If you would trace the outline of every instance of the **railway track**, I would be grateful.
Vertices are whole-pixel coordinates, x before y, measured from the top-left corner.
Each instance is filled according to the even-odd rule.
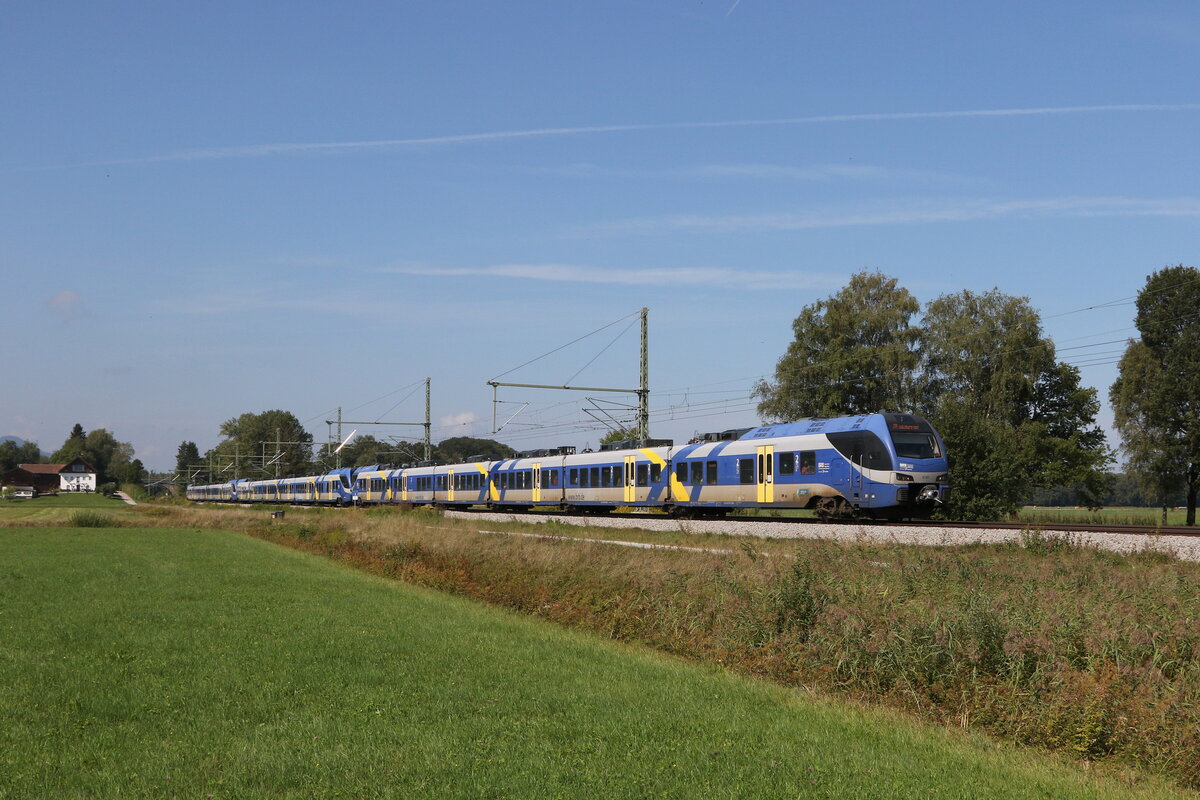
[[[1088,533],[1163,536],[1200,537],[1200,527],[1080,524],[1076,523],[1016,522],[906,521],[867,520],[850,522],[829,523],[818,518],[756,515],[731,515],[720,517],[702,517],[690,520],[673,518],[664,514],[653,514],[641,512],[614,512],[595,514],[571,514],[557,510],[532,510],[513,514],[516,518],[561,517],[567,516],[583,520],[597,520],[610,519],[633,520],[674,520],[682,523],[704,521],[720,521],[730,523],[748,523],[861,526],[867,528],[888,528],[1021,531],[1026,530],[1061,533]],[[465,513],[513,513],[480,507],[453,509]]]

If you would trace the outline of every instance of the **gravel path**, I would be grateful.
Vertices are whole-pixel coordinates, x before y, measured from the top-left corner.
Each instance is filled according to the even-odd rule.
[[[764,522],[760,523],[717,520],[679,520],[658,516],[639,518],[608,518],[601,516],[530,515],[497,513],[474,513],[446,511],[446,517],[484,521],[535,523],[553,521],[582,526],[755,536],[767,538],[820,538],[851,542],[868,541],[933,546],[1020,541],[1021,531],[936,527],[891,527],[884,524],[867,525]],[[1074,532],[1045,535],[1068,537],[1074,543],[1122,553],[1159,552],[1190,561],[1200,561],[1200,539],[1189,537]]]

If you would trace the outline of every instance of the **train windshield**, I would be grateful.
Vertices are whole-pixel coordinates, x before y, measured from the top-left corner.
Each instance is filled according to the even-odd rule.
[[[922,459],[940,458],[942,454],[936,435],[929,433],[893,432],[892,436],[897,456],[901,458]]]

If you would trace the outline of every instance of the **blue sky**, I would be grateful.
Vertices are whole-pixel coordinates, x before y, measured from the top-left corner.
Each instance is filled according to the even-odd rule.
[[[226,418],[278,407],[294,412],[320,441],[338,405],[348,419],[418,421],[424,416],[423,378],[432,377],[434,437],[492,435],[492,378],[594,330],[602,332],[503,377],[516,382],[634,387],[638,379],[637,309],[650,307],[652,433],[673,438],[756,423],[749,387],[772,373],[801,308],[833,293],[862,268],[892,275],[923,302],[964,289],[1026,296],[1043,313],[1046,332],[1105,399],[1145,276],[1167,264],[1199,265],[1200,7],[1190,2],[849,3],[677,2],[199,3],[10,2],[0,34],[0,257],[6,354],[0,376],[0,431],[56,448],[74,425],[109,428],[152,468],[171,469],[181,440],[212,447]],[[499,439],[521,448],[597,442],[581,394],[504,390]],[[382,438],[399,430],[361,428]]]

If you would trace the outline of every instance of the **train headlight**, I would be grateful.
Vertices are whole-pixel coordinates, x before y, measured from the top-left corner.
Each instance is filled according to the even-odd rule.
[[[897,481],[902,482],[913,482],[914,479],[913,476],[902,473],[895,473],[895,477]]]
[[[940,484],[947,482],[948,474],[941,474],[936,477],[935,482]]]

